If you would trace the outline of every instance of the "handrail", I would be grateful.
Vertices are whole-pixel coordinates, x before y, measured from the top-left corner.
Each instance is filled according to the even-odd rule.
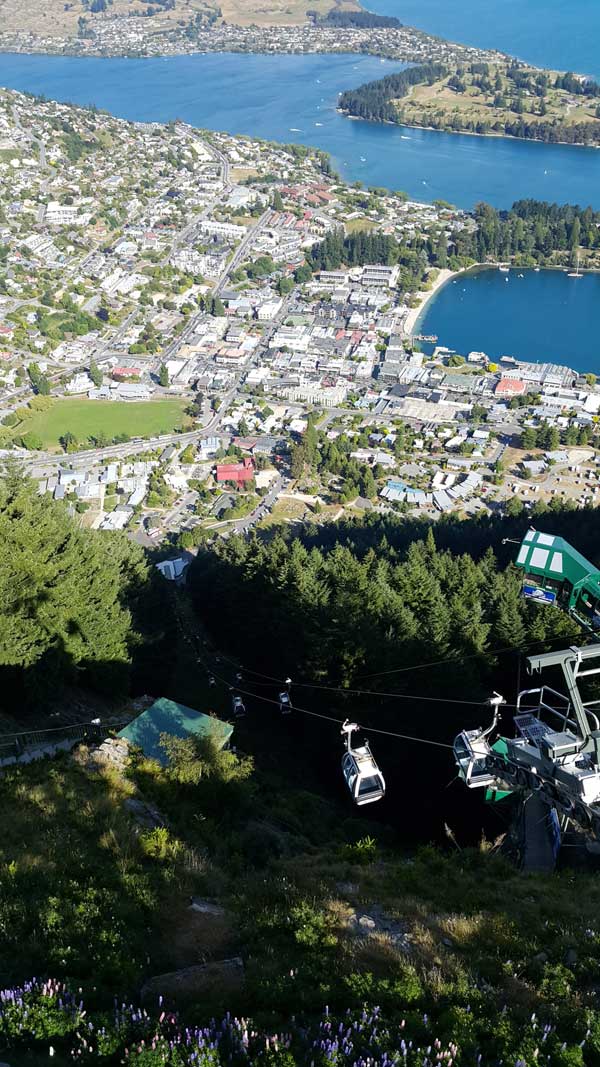
[[[518,694],[516,707],[517,711],[526,710],[530,712],[537,712],[538,719],[542,708],[558,718],[563,725],[572,727],[579,734],[579,727],[576,721],[570,719],[568,713],[571,709],[571,702],[567,696],[547,686],[536,688],[522,691]],[[591,701],[583,706],[592,730],[600,730],[600,722],[596,714],[589,709],[589,704],[600,704],[600,700],[596,701]],[[544,700],[544,695],[547,691],[555,697],[565,702],[567,707],[564,713],[555,708]],[[540,694],[539,703],[535,706],[522,708],[520,698]]]
[[[5,733],[0,733],[0,739],[8,738],[13,739],[30,733],[41,734],[47,734],[72,730],[80,728],[92,728],[109,730],[116,727],[121,728],[131,720],[126,719],[116,723],[94,723],[89,720],[77,723],[39,729],[35,728],[28,730]]]
[[[517,703],[516,707],[518,713],[522,708],[521,701],[523,697],[539,695],[539,701],[535,707],[527,707],[523,709],[532,713],[536,712],[539,720],[542,708],[550,714],[556,717],[563,726],[569,725],[578,730],[578,724],[568,717],[571,709],[571,703],[568,697],[548,686],[542,686],[520,692],[517,697]],[[563,712],[544,701],[546,692],[550,694],[567,705]]]
[[[87,722],[71,724],[38,730],[31,730],[4,734],[0,734],[0,750],[9,748],[14,751],[15,747],[23,748],[55,740],[83,739],[87,734],[97,739],[102,736],[108,735],[111,731],[120,729],[131,720],[124,720],[117,723],[95,723]]]

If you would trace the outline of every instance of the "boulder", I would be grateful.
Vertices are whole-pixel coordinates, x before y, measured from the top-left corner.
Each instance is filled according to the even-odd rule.
[[[141,799],[134,797],[127,797],[124,802],[124,806],[138,824],[144,828],[148,829],[152,829],[165,826],[165,820],[159,811]]]
[[[230,959],[192,966],[176,971],[151,977],[142,987],[141,996],[143,1004],[149,1007],[156,1007],[161,996],[166,1006],[178,1006],[187,1002],[192,1002],[212,994],[235,994],[243,988],[245,977],[243,960],[238,956]]]
[[[190,909],[194,911],[207,916],[215,918],[223,918],[225,915],[225,909],[219,905],[195,896],[194,895],[191,899]]]
[[[129,744],[125,738],[111,737],[104,740],[96,749],[92,749],[89,754],[89,764],[91,768],[100,768],[104,766],[111,765],[117,769],[122,770],[126,767],[129,757]]]
[[[358,918],[358,923],[360,927],[367,930],[372,931],[376,930],[377,925],[374,919],[367,915],[363,915]]]
[[[362,913],[352,910],[347,917],[345,924],[350,933],[365,938],[383,934],[395,948],[408,954],[412,949],[412,941],[405,922],[395,920],[385,914],[378,905],[372,905],[370,909],[370,914]]]

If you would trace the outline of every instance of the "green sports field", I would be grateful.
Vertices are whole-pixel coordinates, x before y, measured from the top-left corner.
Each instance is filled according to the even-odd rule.
[[[131,437],[151,437],[177,430],[191,425],[191,420],[185,414],[186,401],[176,399],[169,399],[145,402],[100,401],[77,398],[57,400],[50,410],[36,414],[18,427],[16,433],[31,432],[40,436],[46,449],[60,448],[59,439],[64,433],[71,432],[83,446],[89,437],[103,434],[109,439],[121,434],[127,434]]]

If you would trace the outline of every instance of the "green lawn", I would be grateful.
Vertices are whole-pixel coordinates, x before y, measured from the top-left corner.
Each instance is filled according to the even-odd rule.
[[[120,434],[127,434],[131,437],[149,437],[173,431],[191,424],[184,412],[187,402],[177,399],[169,399],[145,402],[100,401],[76,398],[57,400],[50,410],[35,415],[17,428],[16,434],[31,432],[41,436],[45,448],[59,448],[59,438],[69,430],[83,444],[90,435],[104,434],[109,440]]]

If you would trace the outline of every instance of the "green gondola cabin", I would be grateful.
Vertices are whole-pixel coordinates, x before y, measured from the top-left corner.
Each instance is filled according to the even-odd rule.
[[[523,570],[523,595],[528,599],[541,604],[558,606],[565,610],[581,625],[594,631],[600,631],[600,571],[561,537],[539,532],[530,527],[523,539],[516,560],[516,566]]]

